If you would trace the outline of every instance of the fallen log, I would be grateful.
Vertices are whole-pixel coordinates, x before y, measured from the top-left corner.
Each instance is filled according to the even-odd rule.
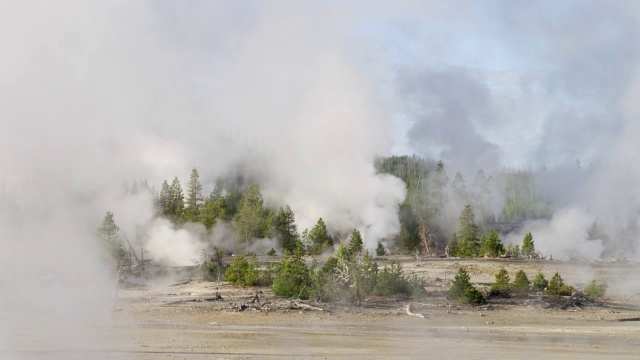
[[[301,303],[290,301],[288,305],[289,310],[290,309],[301,310],[320,311],[325,311],[322,308],[309,305]]]

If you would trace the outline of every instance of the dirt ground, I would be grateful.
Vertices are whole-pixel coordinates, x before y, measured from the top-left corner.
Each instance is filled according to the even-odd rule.
[[[108,339],[100,349],[86,349],[71,356],[62,350],[60,358],[125,359],[439,359],[456,358],[476,359],[485,358],[512,359],[600,359],[607,358],[636,359],[640,357],[640,290],[631,280],[640,268],[637,263],[482,260],[398,258],[408,273],[416,273],[425,278],[432,297],[412,300],[411,309],[425,317],[409,316],[402,307],[411,302],[405,299],[368,298],[363,307],[348,307],[312,302],[306,303],[324,310],[288,309],[289,299],[276,298],[268,288],[263,288],[260,301],[275,304],[267,310],[246,309],[239,312],[240,305],[250,302],[256,289],[240,287],[222,283],[219,289],[222,300],[211,301],[216,292],[216,283],[195,280],[188,281],[188,273],[148,285],[130,286],[120,289],[112,326],[103,330],[104,339]],[[516,270],[523,269],[531,279],[540,270],[549,278],[558,270],[568,285],[583,285],[593,278],[611,283],[609,300],[602,306],[569,307],[565,311],[558,308],[541,308],[525,305],[522,300],[507,299],[491,302],[483,307],[453,306],[450,312],[440,299],[459,266],[465,266],[479,288],[489,285],[500,266],[506,266],[512,278]],[[33,358],[53,358],[52,353],[32,353]]]

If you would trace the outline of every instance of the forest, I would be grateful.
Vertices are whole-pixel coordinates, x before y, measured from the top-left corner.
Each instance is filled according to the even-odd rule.
[[[406,183],[406,197],[397,210],[401,229],[395,239],[385,239],[386,247],[378,240],[374,255],[367,249],[361,232],[355,228],[349,233],[336,231],[320,217],[312,228],[300,230],[293,211],[287,203],[274,207],[266,206],[259,184],[248,175],[217,179],[211,192],[205,197],[197,168],[193,168],[184,188],[177,176],[163,182],[157,190],[145,180],[124,183],[124,196],[149,195],[153,200],[154,216],[171,222],[177,229],[193,224],[199,224],[210,233],[220,223],[232,228],[232,243],[208,245],[197,260],[205,278],[248,286],[269,285],[277,295],[333,300],[339,299],[359,303],[367,294],[418,296],[423,292],[422,279],[405,275],[402,266],[394,261],[379,269],[374,257],[398,254],[433,257],[502,257],[531,259],[547,257],[537,249],[531,231],[515,243],[504,244],[500,236],[521,228],[528,220],[550,218],[552,205],[535,182],[536,175],[531,169],[521,170],[503,168],[497,175],[487,175],[481,168],[468,185],[460,171],[450,178],[445,162],[413,156],[378,157],[375,162],[377,173],[395,175]],[[122,242],[114,213],[107,212],[97,232],[99,239],[121,265],[134,251],[127,239],[128,247]],[[451,291],[459,300],[475,303],[484,301],[485,296],[470,288],[468,277],[461,268]],[[500,291],[529,288],[529,281],[520,277],[513,285],[496,275],[499,296]],[[261,252],[255,250],[253,244],[261,239],[275,239],[274,246]],[[262,266],[255,255],[281,255],[281,261]],[[303,259],[304,255],[325,255],[321,264],[314,259],[311,266]],[[232,263],[225,263],[222,258],[235,253]]]

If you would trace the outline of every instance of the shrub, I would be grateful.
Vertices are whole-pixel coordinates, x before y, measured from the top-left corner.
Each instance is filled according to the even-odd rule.
[[[601,299],[605,295],[607,286],[608,285],[604,282],[599,284],[594,280],[593,279],[585,289],[584,292],[587,298],[591,300]]]
[[[312,281],[311,272],[301,257],[301,251],[296,251],[293,256],[286,255],[280,263],[275,267],[274,271],[273,284],[272,289],[277,296],[289,296],[301,299],[309,299],[312,288]]]
[[[251,261],[247,261],[246,256],[239,255],[234,258],[231,264],[224,273],[223,277],[225,280],[234,284],[247,285],[245,286],[267,285],[269,281],[268,277],[264,277],[262,273],[259,269],[259,264],[255,254],[251,257]]]
[[[389,296],[394,295],[412,296],[414,292],[413,284],[404,275],[401,264],[392,261],[389,265],[385,266],[379,274],[377,283],[373,289],[373,294]]]
[[[462,267],[460,267],[455,277],[451,288],[449,292],[449,296],[461,302],[476,304],[485,302],[484,296],[472,285],[470,281],[470,277],[467,271]]]
[[[518,270],[515,275],[514,282],[513,280],[512,287],[513,291],[519,296],[524,296],[530,291],[531,284],[527,277],[526,273],[522,270]]]
[[[379,256],[384,256],[385,254],[385,250],[383,245],[380,240],[379,242],[378,240],[378,244],[376,250],[376,255]]]
[[[542,272],[538,272],[532,283],[531,288],[532,291],[537,291],[535,292],[544,291],[548,286],[548,282],[545,278]]]
[[[510,278],[505,268],[501,267],[498,273],[495,274],[495,282],[491,284],[490,292],[490,296],[505,297],[509,297],[510,295],[511,287],[510,282]]]
[[[572,289],[568,286],[564,284],[563,280],[560,275],[556,272],[550,281],[547,288],[547,293],[551,295],[564,296],[571,295]]]
[[[361,288],[364,294],[370,294],[373,290],[378,281],[378,275],[379,271],[377,263],[373,259],[368,250],[366,250],[359,268],[359,279]]]
[[[269,256],[276,256],[276,250],[274,248],[270,248],[272,249],[266,254]]]

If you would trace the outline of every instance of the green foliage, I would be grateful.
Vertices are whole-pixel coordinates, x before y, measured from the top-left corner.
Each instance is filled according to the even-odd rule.
[[[292,253],[296,247],[296,243],[299,239],[299,235],[297,231],[297,226],[295,223],[295,217],[291,209],[288,205],[283,208],[281,207],[274,219],[275,231],[276,236],[279,240],[281,245],[284,250]]]
[[[535,247],[533,239],[531,232],[530,232],[525,235],[525,236],[523,240],[522,250],[521,251],[522,255],[526,258],[530,258],[535,252]]]
[[[116,224],[112,213],[107,211],[100,226],[97,229],[96,234],[99,240],[100,239],[105,250],[112,258],[117,260],[119,263],[125,259],[127,252],[119,240],[118,231],[119,233],[119,228]]]
[[[201,259],[201,263],[200,267],[203,274],[204,279],[208,281],[212,281],[219,280],[219,277],[223,275],[227,268],[223,260],[224,256],[222,252],[218,247],[214,247],[214,252],[212,257],[210,258],[207,257],[207,253],[203,251]]]
[[[106,243],[111,244],[115,244],[117,240],[119,228],[116,224],[112,212],[106,212],[105,216],[101,224],[97,229],[97,237]]]
[[[182,215],[181,222],[195,222],[199,220],[200,210],[203,201],[202,194],[202,187],[199,181],[199,175],[195,166],[192,170],[190,177],[189,186],[187,190],[187,194],[186,207]]]
[[[361,252],[363,248],[363,241],[362,237],[360,233],[357,229],[354,229],[351,235],[349,242],[348,249],[351,254],[357,254]]]
[[[467,204],[460,214],[459,221],[459,228],[457,234],[459,241],[459,256],[476,256],[479,251],[479,246],[478,227],[475,222],[475,216],[470,204]]]
[[[184,197],[183,190],[177,176],[176,176],[173,181],[169,189],[169,197],[168,206],[166,210],[165,215],[173,221],[174,223],[178,221],[182,215],[184,210]]]
[[[591,300],[597,300],[603,298],[606,292],[607,287],[607,283],[606,282],[600,283],[598,283],[594,280],[593,279],[585,289],[584,292],[587,298]]]
[[[538,272],[531,285],[531,290],[535,292],[537,292],[544,291],[548,286],[548,282],[545,278],[542,272]]]
[[[379,256],[384,256],[385,254],[385,250],[383,245],[381,241],[378,241],[378,244],[376,250],[376,255]]]
[[[515,275],[514,280],[512,284],[513,291],[519,296],[525,296],[529,291],[531,287],[531,284],[526,274],[523,270],[518,270]]]
[[[556,272],[549,282],[547,289],[547,293],[551,295],[564,296],[571,295],[572,289],[568,286],[564,284],[563,280],[560,275]]]
[[[460,267],[455,277],[451,288],[449,292],[449,296],[454,299],[458,301],[467,303],[476,304],[483,303],[485,300],[483,295],[472,285],[470,281],[470,277],[467,271],[462,267]]]
[[[548,218],[551,213],[550,208],[548,203],[541,194],[535,180],[535,175],[532,170],[528,169],[524,170],[510,169],[504,168],[500,175],[501,191],[504,202],[500,217],[502,221],[512,222],[527,219]]]
[[[360,287],[363,293],[367,294],[371,293],[378,282],[378,277],[379,271],[377,263],[373,259],[368,250],[366,250],[364,254],[357,273],[358,279]]]
[[[386,295],[384,296],[401,295],[407,297],[420,294],[424,291],[420,280],[416,278],[408,279],[405,276],[401,264],[391,260],[391,263],[383,268],[378,275],[378,281],[373,289],[373,293],[377,295]]]
[[[460,255],[459,242],[458,244],[457,234],[454,232],[451,236],[451,238],[449,244],[449,256],[455,257]]]
[[[274,248],[270,248],[272,249],[266,254],[269,256],[276,256],[276,250]]]
[[[256,185],[251,185],[244,195],[238,208],[238,211],[234,219],[240,241],[244,243],[246,247],[246,251],[248,254],[249,243],[252,238],[260,238],[263,236],[264,228],[264,219],[263,217],[265,213],[263,206],[263,201],[261,193],[259,189]]]
[[[503,245],[496,231],[492,229],[489,234],[486,241],[485,248],[485,255],[492,257],[496,257],[500,255],[505,250]]]
[[[215,224],[218,219],[223,220],[227,218],[227,215],[225,205],[225,200],[223,196],[221,187],[217,184],[216,186],[210,195],[205,200],[201,210],[199,214],[199,221],[204,224],[209,231]]]
[[[301,257],[301,253],[297,251],[292,255],[285,255],[282,261],[278,264],[274,270],[274,275],[272,289],[277,296],[289,296],[301,299],[309,299],[312,289],[313,284],[312,279],[311,272]]]
[[[506,297],[510,296],[511,289],[510,278],[505,268],[501,267],[498,273],[495,274],[495,281],[491,284],[490,291],[490,296]]]
[[[331,248],[334,244],[333,240],[329,234],[325,224],[321,217],[318,221],[308,234],[307,238],[308,246],[308,254],[318,255]]]
[[[255,253],[248,262],[246,257],[241,255],[235,256],[231,264],[227,269],[223,276],[224,279],[230,283],[249,286],[264,285],[269,281],[264,277],[259,268],[259,264]]]

